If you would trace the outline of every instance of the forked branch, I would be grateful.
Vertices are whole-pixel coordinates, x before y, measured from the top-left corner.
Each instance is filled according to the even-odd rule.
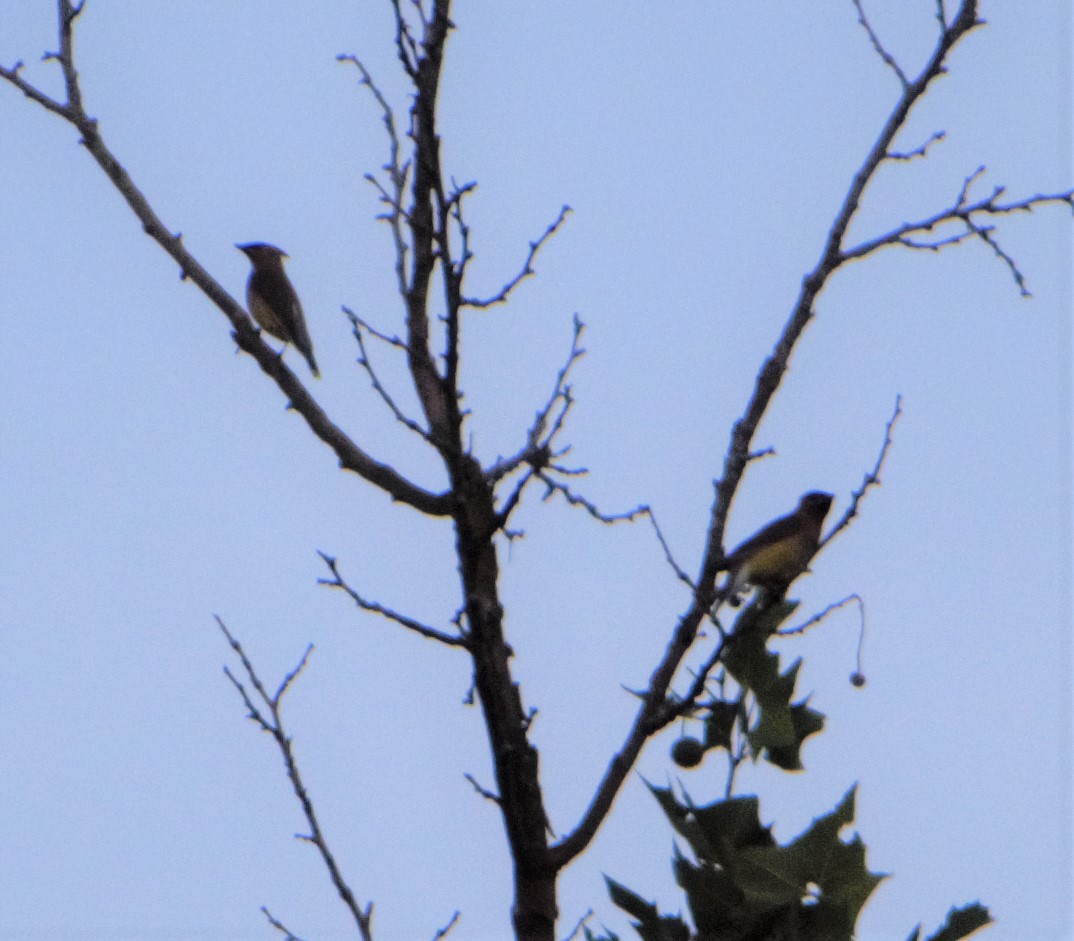
[[[342,429],[335,425],[277,353],[262,340],[260,332],[245,311],[185,248],[180,235],[173,234],[164,224],[100,134],[97,121],[85,112],[73,50],[73,26],[84,5],[65,0],[58,0],[59,51],[45,57],[58,63],[64,77],[66,101],[55,100],[26,81],[21,75],[21,63],[11,68],[0,67],[0,76],[36,102],[74,126],[81,135],[81,141],[142,224],[145,232],[175,260],[183,277],[190,279],[229,320],[233,337],[239,348],[253,357],[263,371],[279,386],[290,406],[303,417],[315,435],[334,451],[342,468],[354,472],[399,501],[429,515],[444,516],[451,512],[448,494],[436,494],[422,488],[364,452]]]
[[[315,846],[322,858],[336,891],[353,918],[363,941],[372,941],[372,902],[363,907],[358,904],[352,891],[344,879],[319,823],[310,795],[302,779],[294,754],[291,738],[284,728],[282,716],[282,700],[309,660],[313,647],[309,646],[297,666],[286,675],[274,694],[269,694],[252,663],[240,643],[229,631],[221,618],[215,620],[239,659],[247,682],[242,681],[225,665],[224,672],[239,694],[247,710],[248,717],[273,739],[284,761],[292,787],[309,827],[309,833],[300,838]],[[266,915],[279,930],[288,931],[265,911]]]

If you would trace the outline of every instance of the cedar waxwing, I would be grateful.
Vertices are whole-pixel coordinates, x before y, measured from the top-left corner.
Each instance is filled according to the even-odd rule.
[[[803,496],[794,512],[770,523],[740,545],[722,561],[720,571],[728,570],[729,578],[724,590],[733,595],[746,585],[758,586],[775,598],[782,598],[790,584],[807,569],[808,564],[818,548],[822,525],[834,498],[832,494],[813,491]]]
[[[314,377],[320,377],[313,353],[312,346],[299,299],[284,270],[283,259],[289,257],[280,249],[267,243],[248,243],[235,246],[247,255],[252,265],[247,287],[247,303],[249,312],[260,327],[279,340],[293,344],[305,358]]]

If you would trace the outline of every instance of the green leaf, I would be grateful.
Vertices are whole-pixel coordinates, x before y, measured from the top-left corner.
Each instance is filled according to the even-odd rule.
[[[953,908],[948,912],[946,920],[942,928],[927,941],[958,941],[993,921],[987,908],[979,903],[975,902],[961,908]]]
[[[659,915],[658,910],[654,903],[648,902],[635,893],[616,881],[605,875],[605,879],[612,902],[640,922],[646,922],[658,919]]]
[[[679,803],[670,789],[657,787],[646,781],[646,785],[660,805],[676,833],[685,839],[699,858],[713,859],[716,850],[708,841],[690,807]]]
[[[732,798],[714,802],[701,807],[691,806],[690,809],[697,827],[704,840],[705,852],[699,852],[695,845],[691,844],[699,858],[721,863],[726,866],[732,865],[739,849],[750,846],[769,846],[775,844],[770,828],[761,824],[759,817],[759,801],[756,796]]]
[[[707,714],[704,720],[704,734],[703,743],[706,748],[722,748],[730,750],[731,746],[731,735],[738,712],[738,705],[732,702],[714,701],[706,707]]]
[[[586,941],[620,941],[619,936],[602,925],[602,934],[598,935],[593,933],[587,925],[583,925],[583,935]]]
[[[609,877],[604,876],[612,902],[636,919],[633,926],[643,941],[689,941],[690,932],[687,925],[677,916],[661,916],[655,904],[645,900],[640,896]]]
[[[790,706],[790,716],[793,733],[793,741],[785,745],[768,745],[763,756],[771,763],[787,771],[798,771],[803,769],[800,758],[800,750],[805,738],[822,730],[824,726],[824,715],[808,707],[808,699]]]
[[[677,852],[672,864],[677,882],[685,892],[691,916],[699,934],[704,936],[724,930],[736,920],[736,915],[744,911],[745,899],[728,872],[710,864],[696,866]]]

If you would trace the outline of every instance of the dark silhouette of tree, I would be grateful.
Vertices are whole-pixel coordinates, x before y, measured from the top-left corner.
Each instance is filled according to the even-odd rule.
[[[653,793],[695,856],[675,863],[694,923],[661,915],[639,895],[611,881],[612,899],[634,917],[643,938],[851,938],[858,913],[879,878],[865,869],[863,845],[839,841],[838,830],[853,820],[853,792],[791,845],[779,847],[757,815],[756,800],[731,797],[735,767],[747,756],[760,757],[781,768],[798,769],[800,744],[823,726],[823,716],[794,696],[795,666],[785,671],[765,644],[794,611],[794,604],[761,593],[728,625],[729,592],[719,585],[728,515],[749,464],[767,452],[754,449],[755,435],[785,376],[792,353],[814,315],[817,298],[843,267],[889,248],[936,252],[972,240],[983,242],[1026,294],[1026,279],[996,231],[1003,218],[1056,203],[1074,207],[1071,190],[1009,199],[1001,186],[980,194],[983,167],[967,173],[948,205],[894,228],[856,240],[848,235],[870,183],[885,163],[923,158],[942,133],[904,151],[896,149],[910,113],[945,72],[951,51],[980,24],[976,0],[962,0],[954,10],[936,0],[936,44],[924,65],[911,69],[890,54],[859,3],[853,0],[869,42],[899,84],[897,99],[835,210],[830,228],[730,433],[710,508],[704,549],[692,571],[675,560],[649,506],[609,514],[585,495],[562,440],[573,404],[571,370],[582,354],[583,324],[576,317],[569,352],[514,454],[483,464],[467,445],[468,406],[460,386],[460,327],[469,312],[504,304],[529,276],[541,249],[568,219],[566,205],[530,245],[516,274],[489,296],[475,296],[467,280],[472,255],[466,205],[474,184],[455,184],[442,159],[438,106],[447,41],[453,29],[450,0],[392,0],[397,57],[413,92],[409,115],[397,115],[360,58],[341,55],[381,108],[389,153],[382,171],[368,177],[379,193],[394,249],[404,331],[396,337],[348,310],[363,367],[388,410],[440,459],[449,484],[433,490],[371,454],[329,415],[258,330],[245,311],[160,218],[86,110],[74,54],[74,29],[84,4],[58,0],[58,50],[48,56],[63,74],[64,94],[55,98],[23,78],[21,64],[0,68],[0,77],[76,129],[82,143],[152,238],[229,321],[233,340],[283,393],[289,405],[334,453],[341,467],[406,507],[453,527],[461,599],[454,622],[432,625],[367,597],[346,581],[335,559],[325,555],[325,583],[345,593],[360,608],[471,658],[474,698],[482,712],[495,776],[494,788],[472,783],[500,811],[512,862],[514,936],[522,941],[552,941],[556,933],[558,876],[589,847],[648,741],[671,724],[688,717],[703,721],[704,738],[679,740],[675,757],[683,767],[699,764],[707,751],[726,751],[731,760],[726,798],[700,807],[659,788]],[[636,713],[579,818],[563,834],[551,834],[531,727],[534,712],[523,697],[512,663],[500,590],[500,552],[521,502],[531,491],[564,500],[602,523],[643,519],[651,525],[677,578],[689,588],[689,600],[667,630],[667,644],[637,699]],[[358,901],[328,846],[284,727],[280,705],[307,658],[273,690],[264,683],[240,643],[220,622],[242,669],[228,672],[252,720],[273,738],[333,884],[363,939],[373,938],[372,903]],[[366,353],[368,344],[381,343],[405,359],[421,411],[410,415],[394,398]],[[900,407],[896,404],[875,463],[821,541],[820,549],[846,530],[879,477]],[[960,937],[988,919],[983,909],[973,906],[955,913],[937,939]],[[695,670],[684,669],[691,651],[703,655]],[[290,938],[296,936],[266,910],[270,923]],[[841,858],[835,875],[824,864]]]

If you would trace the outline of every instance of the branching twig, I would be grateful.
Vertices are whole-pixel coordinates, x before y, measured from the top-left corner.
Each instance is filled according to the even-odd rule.
[[[363,63],[354,55],[340,54],[336,61],[352,63],[360,73],[360,84],[368,88],[381,109],[382,119],[389,142],[389,158],[383,168],[387,174],[391,187],[391,193],[371,174],[366,174],[366,178],[380,193],[381,201],[389,208],[378,218],[389,223],[391,229],[395,251],[395,269],[398,287],[402,295],[406,290],[406,269],[407,247],[403,229],[406,214],[403,208],[403,198],[409,174],[409,163],[401,162],[401,147],[394,112],[386,98]]]
[[[547,472],[541,471],[534,475],[545,484],[546,491],[541,500],[547,500],[557,493],[563,496],[569,505],[584,509],[589,515],[601,523],[610,524],[626,521],[631,521],[648,512],[648,507],[640,506],[628,511],[611,514],[604,513],[590,500],[574,492],[564,483],[555,480],[548,476]]]
[[[564,205],[561,209],[555,221],[551,223],[537,240],[530,242],[527,256],[523,265],[519,272],[502,287],[496,294],[484,299],[465,297],[461,300],[464,306],[479,309],[484,309],[506,302],[514,289],[525,279],[535,274],[533,263],[537,254],[541,248],[557,231],[571,211],[571,207]]]
[[[585,326],[576,313],[572,321],[572,339],[570,349],[565,362],[556,375],[552,391],[547,400],[537,412],[534,420],[527,432],[527,441],[523,448],[511,458],[499,461],[485,472],[488,480],[494,483],[509,475],[524,464],[544,466],[546,462],[541,459],[542,452],[548,452],[553,440],[562,428],[573,401],[570,387],[567,380],[573,365],[587,353],[580,343]]]
[[[1030,296],[1025,279],[1013,258],[1000,247],[993,234],[994,228],[977,223],[975,216],[995,217],[1018,212],[1031,212],[1037,207],[1061,202],[1074,210],[1074,190],[1048,194],[1040,194],[1007,203],[997,201],[1005,192],[1004,187],[996,187],[990,195],[970,202],[969,193],[972,186],[984,173],[985,167],[980,167],[964,179],[957,197],[951,206],[925,219],[903,224],[881,235],[841,252],[842,260],[847,261],[867,256],[886,246],[897,245],[913,249],[936,251],[943,247],[960,243],[972,237],[981,239],[1009,269],[1022,296]],[[921,242],[910,238],[915,234],[929,233],[938,228],[953,223],[959,223],[966,227],[965,232]]]
[[[940,142],[944,140],[946,136],[946,132],[940,131],[934,133],[920,146],[910,151],[902,152],[889,151],[885,155],[885,159],[896,161],[910,161],[916,158],[927,156],[928,151],[932,144]]]
[[[295,669],[288,673],[279,686],[275,695],[269,696],[255,668],[240,643],[229,631],[221,618],[216,617],[217,623],[241,663],[248,682],[253,688],[262,705],[256,703],[244,684],[225,666],[224,673],[235,687],[248,711],[248,717],[273,738],[283,758],[292,789],[301,806],[310,830],[302,839],[314,845],[318,850],[339,896],[354,918],[362,941],[372,941],[372,902],[368,903],[364,909],[359,906],[352,891],[346,883],[331,851],[318,821],[309,793],[302,780],[293,751],[292,740],[284,728],[281,709],[282,699],[295,679],[306,665],[313,648],[309,646]],[[273,925],[291,936],[290,932],[263,910]]]
[[[876,461],[871,471],[866,473],[859,488],[853,492],[851,502],[847,509],[834,527],[820,542],[818,552],[847,527],[857,514],[859,505],[868,489],[873,486],[879,486],[881,482],[879,475],[885,459],[893,441],[893,427],[902,413],[901,394],[896,397],[894,410],[885,427],[885,437]]]
[[[892,55],[886,50],[866,17],[861,0],[852,0],[858,14],[859,22],[865,30],[874,49],[883,62],[896,74],[904,90],[910,85],[906,75]]]
[[[863,606],[863,601],[858,593],[854,593],[837,602],[830,603],[822,610],[796,626],[789,628],[779,629],[775,632],[779,636],[789,636],[801,634],[825,619],[828,615],[854,601]]]
[[[348,307],[342,307],[345,313],[351,321],[353,334],[358,344],[360,356],[358,362],[365,370],[371,381],[373,387],[397,420],[411,431],[417,434],[427,441],[431,440],[428,431],[402,411],[381,381],[372,364],[365,345],[363,334],[363,323]]]
[[[318,579],[318,583],[341,590],[351,598],[359,608],[379,615],[429,639],[436,640],[448,646],[467,647],[467,640],[464,636],[450,634],[444,631],[426,625],[380,604],[366,599],[356,592],[343,578],[339,572],[337,560],[323,552],[318,552],[332,574],[332,579]]]

